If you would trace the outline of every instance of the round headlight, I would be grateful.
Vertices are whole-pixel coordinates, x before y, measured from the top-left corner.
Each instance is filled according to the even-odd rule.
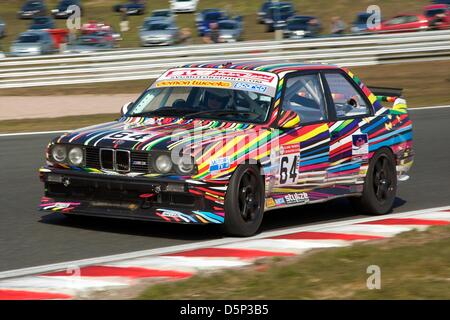
[[[181,174],[189,174],[193,173],[194,169],[194,163],[192,160],[192,159],[181,158],[179,162],[178,163],[178,168]]]
[[[158,156],[155,162],[155,166],[157,171],[160,173],[167,173],[171,171],[172,167],[172,163],[171,158],[167,155],[162,155]]]
[[[52,158],[58,162],[63,162],[66,160],[67,156],[67,152],[65,147],[60,145],[55,145],[52,149]]]
[[[83,153],[82,149],[78,147],[75,147],[70,150],[68,155],[69,161],[72,164],[76,166],[80,166],[82,164],[83,160]]]

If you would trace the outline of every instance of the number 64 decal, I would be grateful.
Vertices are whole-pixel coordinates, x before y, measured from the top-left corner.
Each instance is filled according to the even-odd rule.
[[[280,162],[280,171],[279,173],[280,179],[279,181],[280,185],[287,184],[296,184],[298,176],[298,171],[299,155],[297,154],[292,154],[290,155],[286,155],[281,157]]]

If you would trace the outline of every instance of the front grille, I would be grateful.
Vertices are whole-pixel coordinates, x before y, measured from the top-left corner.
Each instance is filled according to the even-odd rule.
[[[114,168],[114,155],[113,150],[109,149],[100,149],[100,165],[102,169],[113,170]]]
[[[115,150],[115,169],[119,172],[129,172],[130,170],[130,152],[125,150]]]
[[[87,147],[85,153],[86,157],[85,161],[86,163],[86,167],[91,168],[100,169],[100,156],[99,149],[95,148]]]
[[[131,171],[134,172],[143,172],[145,173],[150,171],[149,168],[149,158],[148,153],[140,152],[132,152],[131,155]]]
[[[86,167],[91,168],[100,169],[115,170],[119,172],[130,172],[145,173],[150,172],[150,163],[148,153],[142,152],[130,152],[126,150],[115,150],[116,152],[115,157],[112,149],[101,149],[90,147],[86,147]],[[116,165],[114,168],[114,156],[115,158]]]

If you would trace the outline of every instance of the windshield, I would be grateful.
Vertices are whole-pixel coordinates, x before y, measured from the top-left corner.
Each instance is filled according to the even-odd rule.
[[[40,37],[37,35],[23,35],[19,37],[17,41],[19,43],[33,43],[38,42],[40,41]]]
[[[75,43],[76,45],[91,46],[104,46],[105,44],[102,38],[103,37],[91,36],[81,36]]]
[[[205,20],[208,21],[216,21],[222,19],[223,15],[221,12],[213,12],[211,13],[207,13],[205,16]]]
[[[148,90],[135,102],[133,107],[127,115],[130,116],[169,116],[190,118],[217,119],[225,121],[234,121],[258,123],[262,123],[266,121],[272,101],[270,96],[258,93],[248,91],[228,89],[190,86],[184,87],[168,87],[152,88]]]
[[[366,24],[370,15],[366,14],[361,14],[360,16],[359,14],[354,22],[354,24]]]
[[[45,24],[49,22],[50,22],[49,18],[45,17],[37,17],[35,18],[34,18],[33,22],[36,24]]]
[[[232,22],[219,22],[219,29],[232,30],[236,29],[236,23]]]
[[[164,23],[157,23],[151,22],[153,23],[147,23],[144,27],[145,30],[148,31],[165,30],[167,30],[169,27],[169,25]]]
[[[429,17],[434,17],[436,15],[441,14],[445,14],[445,9],[431,9],[426,12],[426,16]]]
[[[288,22],[288,28],[291,29],[300,29],[307,28],[308,24],[311,19],[309,18],[304,18],[302,19],[298,19],[292,20]]]
[[[167,17],[171,14],[170,13],[169,11],[154,11],[152,14],[152,16],[157,17]]]

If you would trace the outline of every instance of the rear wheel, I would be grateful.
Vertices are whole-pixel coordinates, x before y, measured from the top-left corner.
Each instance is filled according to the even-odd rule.
[[[258,166],[250,165],[242,165],[237,168],[232,177],[228,186],[225,201],[225,220],[223,226],[224,232],[229,235],[236,236],[250,236],[256,233],[260,226],[263,218],[264,206],[264,181]]]
[[[397,179],[396,164],[394,156],[390,150],[386,149],[383,149],[375,153],[371,160],[364,185],[363,193],[361,197],[351,198],[352,204],[363,213],[375,215],[380,215],[388,213],[393,207],[397,189]]]

